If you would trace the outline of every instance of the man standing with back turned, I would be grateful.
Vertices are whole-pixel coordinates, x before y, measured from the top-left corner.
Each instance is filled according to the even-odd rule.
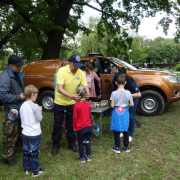
[[[4,108],[4,112],[3,133],[3,155],[4,161],[7,165],[12,166],[18,165],[18,164],[13,158],[14,150],[20,141],[22,142],[21,137],[18,137],[18,131],[22,130],[21,129],[21,125],[20,123],[19,112],[20,106],[21,106],[25,99],[24,95],[23,94],[24,85],[23,80],[24,75],[20,72],[22,67],[24,64],[18,55],[11,55],[8,60],[8,64],[4,71],[0,74],[0,99],[2,102]]]
[[[87,94],[86,98],[89,98],[89,90],[87,86],[86,78],[84,72],[78,67],[81,67],[81,59],[79,55],[75,54],[73,54],[69,59],[68,65],[59,69],[57,75],[57,79],[56,84],[57,84],[55,92],[54,109],[54,121],[53,132],[51,137],[53,141],[53,145],[52,154],[57,154],[58,152],[60,139],[62,139],[62,123],[64,116],[64,110],[66,110],[66,131],[67,129],[66,137],[68,141],[68,149],[69,149],[75,152],[78,152],[78,148],[77,150],[75,143],[76,138],[72,123],[73,119],[73,107],[76,101],[80,100],[81,96],[78,94],[76,94],[76,90],[79,86],[80,85],[86,88]]]

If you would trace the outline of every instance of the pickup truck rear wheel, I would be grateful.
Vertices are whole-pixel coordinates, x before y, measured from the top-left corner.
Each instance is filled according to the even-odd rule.
[[[54,108],[54,91],[48,90],[46,91],[45,91],[42,93],[40,95],[38,99],[38,103],[41,107],[42,106],[43,111],[45,111],[52,112]]]
[[[153,116],[161,114],[164,109],[165,105],[164,99],[163,98],[160,93],[157,92],[152,90],[146,90],[148,91],[143,91],[141,94],[141,98],[139,98],[138,108],[138,112],[142,115],[147,116]]]

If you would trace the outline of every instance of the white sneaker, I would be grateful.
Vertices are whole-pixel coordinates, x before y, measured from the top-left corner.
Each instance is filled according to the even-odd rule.
[[[25,175],[29,175],[29,170],[25,170]]]
[[[132,140],[132,137],[130,135],[129,137],[129,142],[133,141]]]
[[[120,137],[124,137],[123,133],[120,133]]]

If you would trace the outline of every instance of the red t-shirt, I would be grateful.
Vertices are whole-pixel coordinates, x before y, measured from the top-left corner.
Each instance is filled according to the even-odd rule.
[[[74,104],[73,113],[73,129],[75,129],[75,131],[78,131],[85,127],[91,127],[92,125],[90,117],[91,115],[91,106],[89,102],[87,101],[83,102],[78,102]]]

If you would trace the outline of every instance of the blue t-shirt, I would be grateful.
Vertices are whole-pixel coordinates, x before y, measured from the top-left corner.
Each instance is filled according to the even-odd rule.
[[[53,82],[54,88],[54,93],[56,89],[56,83],[57,77],[57,73],[55,73],[54,78],[54,84]]]
[[[139,93],[140,92],[139,88],[136,83],[137,82],[133,81],[128,83],[126,83],[125,88],[125,89],[130,91],[132,93],[130,94]],[[111,92],[115,91],[117,88],[117,86],[114,81],[114,76],[112,79],[112,87]]]
[[[136,83],[135,81],[128,83],[125,85],[125,89],[129,90],[131,93],[131,94],[138,93],[140,92],[139,88]]]
[[[117,86],[114,81],[114,75],[112,78],[112,86],[111,93],[117,89]]]

